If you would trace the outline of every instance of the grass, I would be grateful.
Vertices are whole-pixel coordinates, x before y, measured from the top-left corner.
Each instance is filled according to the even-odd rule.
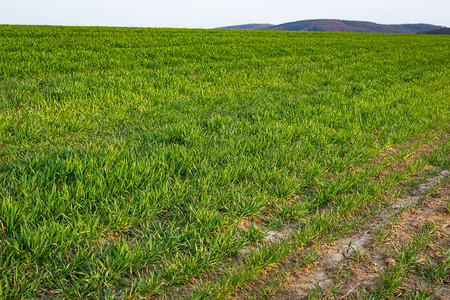
[[[411,231],[412,238],[407,242],[400,246],[395,247],[395,263],[380,271],[379,276],[380,276],[378,286],[370,292],[363,288],[358,291],[355,296],[362,299],[389,299],[398,297],[403,293],[399,291],[402,288],[408,292],[406,299],[430,299],[433,295],[435,291],[425,288],[415,288],[408,291],[403,285],[409,273],[417,273],[418,275],[431,281],[435,280],[442,284],[443,279],[448,275],[448,265],[447,261],[436,267],[434,262],[429,258],[429,263],[419,263],[419,255],[427,255],[426,248],[432,241],[434,233],[434,226],[429,224],[416,231]]]
[[[379,228],[375,228],[374,230],[375,234],[375,245],[380,246],[384,245],[385,241],[391,237],[392,235],[392,231],[391,231],[384,226],[380,226]]]
[[[428,162],[448,167],[449,97],[449,39],[444,36],[332,33],[262,32],[211,30],[29,26],[1,26],[0,31],[0,263],[0,298],[54,297],[133,297],[165,294],[174,288],[217,272],[226,275],[192,295],[228,295],[296,248],[327,235],[336,235],[358,223],[357,210],[375,211],[386,192],[417,172]],[[239,235],[238,223],[246,219],[260,220],[262,229],[299,225],[289,241],[267,246],[255,229]],[[406,169],[377,180],[386,168],[436,138],[441,138],[441,145],[427,157],[408,164]],[[245,246],[251,250],[242,268],[229,264]],[[401,144],[402,150],[373,165],[370,160]]]

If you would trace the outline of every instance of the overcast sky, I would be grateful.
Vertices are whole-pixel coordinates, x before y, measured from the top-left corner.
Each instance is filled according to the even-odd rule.
[[[0,24],[34,24],[128,26],[206,28],[248,23],[270,23],[277,24],[292,21],[307,19],[325,18],[359,20],[364,20],[387,24],[412,23],[428,23],[450,27],[450,0],[346,0],[342,1],[330,0],[178,0],[0,0]]]

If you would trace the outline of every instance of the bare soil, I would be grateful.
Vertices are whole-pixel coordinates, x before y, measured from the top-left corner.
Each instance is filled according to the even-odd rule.
[[[448,207],[448,202],[450,195],[450,184],[447,180],[445,185],[437,190],[433,195],[429,196],[429,192],[436,183],[449,175],[449,171],[443,171],[422,184],[409,195],[404,197],[378,214],[368,223],[341,239],[322,247],[319,252],[319,259],[315,262],[291,272],[284,285],[274,297],[276,299],[304,299],[313,294],[320,299],[354,299],[363,290],[369,291],[377,287],[379,283],[380,271],[397,262],[395,258],[397,248],[411,239],[412,234],[424,226],[433,226],[432,240],[421,255],[416,265],[419,269],[427,263],[431,263],[437,266],[449,258],[442,253],[448,253],[450,246],[450,221]],[[404,282],[400,292],[396,297],[400,298],[407,297],[412,289],[423,289],[434,293],[433,299],[450,299],[450,277],[446,276],[439,280],[430,280],[411,271]],[[385,239],[379,235],[386,235]]]

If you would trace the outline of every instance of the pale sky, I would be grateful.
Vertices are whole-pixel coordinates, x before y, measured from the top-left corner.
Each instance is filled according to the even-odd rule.
[[[206,28],[249,23],[268,23],[277,24],[306,19],[319,19],[323,18],[371,21],[386,24],[415,23],[428,23],[450,27],[450,0],[347,0],[341,1],[329,0],[218,0],[89,0],[0,0],[0,24],[28,24],[118,26],[165,27]]]

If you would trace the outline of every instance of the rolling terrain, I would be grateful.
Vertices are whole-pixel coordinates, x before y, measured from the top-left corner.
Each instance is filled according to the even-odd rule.
[[[414,180],[450,169],[450,70],[450,41],[447,36],[312,32],[163,29],[96,27],[14,26],[1,25],[0,30],[0,240],[0,299],[56,298],[60,299],[165,298],[249,298],[243,292],[294,254],[296,269],[316,261],[310,247],[320,247],[355,229],[395,201],[406,188],[418,185]],[[372,291],[378,297],[387,298],[402,295],[401,283],[389,289]],[[398,260],[409,268],[411,262]]]
[[[440,34],[449,35],[450,33],[450,28],[438,28],[436,29],[432,29],[424,31],[418,32],[420,34]]]
[[[228,26],[219,28],[220,29],[242,29],[259,30],[266,29],[272,27],[276,25],[270,24],[262,24],[256,23],[254,24],[248,24],[232,26]]]
[[[379,24],[371,22],[359,21],[354,21],[331,19],[317,19],[315,20],[307,20],[285,23],[279,25],[261,24],[251,24],[223,27],[220,29],[247,29],[270,30],[293,31],[323,31],[360,32],[394,33],[417,33],[430,30],[439,29],[442,27],[428,24],[410,24],[388,25]]]

